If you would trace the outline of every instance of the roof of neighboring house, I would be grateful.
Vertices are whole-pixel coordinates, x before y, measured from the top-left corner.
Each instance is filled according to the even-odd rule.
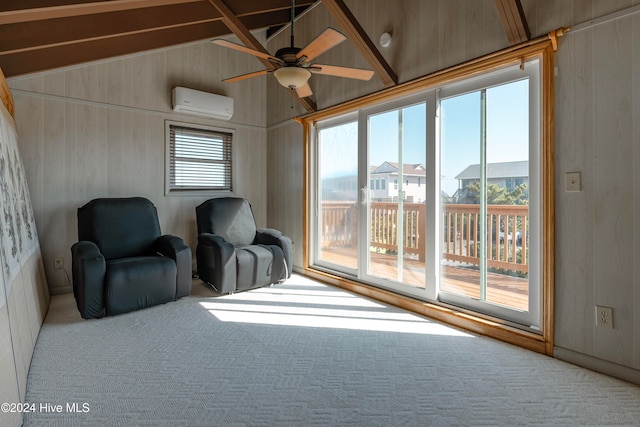
[[[529,173],[528,166],[528,161],[517,161],[513,162],[491,163],[486,165],[486,173],[487,179],[522,177],[528,177]],[[454,178],[461,180],[480,179],[480,164],[473,164],[475,165],[470,165]]]
[[[377,166],[372,166],[370,169],[370,173],[375,174],[392,174],[398,172],[398,163],[385,161],[381,165]],[[414,164],[403,164],[403,175],[415,175],[424,176],[426,175],[426,171],[423,164],[418,163]]]

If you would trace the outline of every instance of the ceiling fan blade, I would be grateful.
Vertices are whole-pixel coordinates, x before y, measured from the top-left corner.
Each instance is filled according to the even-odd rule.
[[[296,58],[300,59],[304,57],[303,61],[306,62],[310,61],[331,48],[346,40],[346,36],[332,28],[328,28],[297,53]]]
[[[303,98],[309,97],[313,95],[313,93],[309,85],[310,84],[305,84],[305,85],[296,89],[296,94],[297,92],[298,97]]]
[[[314,64],[307,69],[313,73],[317,74],[326,75],[349,78],[363,80],[370,80],[375,73],[371,70],[338,66],[318,64]]]
[[[283,61],[271,55],[249,48],[245,46],[222,39],[215,39],[210,42],[218,45],[236,50],[241,52],[250,54],[260,58],[266,59],[280,65],[284,65]]]
[[[269,69],[264,69],[266,70],[262,70],[240,75],[222,80],[223,82],[230,83],[239,81],[259,76],[267,74],[273,72],[273,70]]]

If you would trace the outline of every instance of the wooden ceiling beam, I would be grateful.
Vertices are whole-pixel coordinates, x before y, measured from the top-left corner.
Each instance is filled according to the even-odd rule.
[[[75,38],[71,40],[42,44],[10,50],[4,50],[0,52],[0,55],[8,55],[25,52],[38,51],[49,49],[62,46],[82,45],[83,43],[92,42],[100,40],[106,40],[129,36],[162,31],[172,29],[176,29],[215,22],[220,20],[210,19],[205,19],[205,20],[161,26],[130,31],[123,31],[116,33],[90,37],[79,38]]]
[[[0,3],[0,61],[7,76],[11,77],[79,63],[189,42],[226,36],[231,32],[224,21],[221,13],[206,0],[20,0],[20,4],[9,2]],[[235,16],[247,28],[252,30],[287,24],[290,20],[290,0],[224,0],[237,12]],[[315,0],[297,0],[298,4],[305,8],[313,4]]]
[[[11,10],[0,10],[0,25],[30,22],[42,20],[74,17],[113,12],[123,12],[129,10],[181,5],[192,3],[206,3],[208,0],[117,0],[94,2],[89,1],[85,3]],[[235,16],[242,17],[266,14],[290,9],[290,2],[282,0],[258,1],[244,1],[239,3],[239,11]],[[314,0],[297,1],[297,7],[307,7],[313,4]]]
[[[504,29],[508,39],[509,43],[513,45],[527,41],[531,38],[530,32],[520,0],[495,0],[496,7],[503,24]]]
[[[253,14],[259,14],[287,10],[290,14],[291,4],[290,0],[233,0],[226,3],[232,3],[236,16],[241,17]],[[296,9],[305,8],[313,4],[316,0],[296,0]]]
[[[107,1],[36,8],[19,10],[5,11],[0,12],[0,25],[69,17],[130,10],[144,8],[175,5],[198,2],[202,0],[114,0]]]
[[[317,105],[315,101],[310,97],[306,97],[302,98],[297,95],[295,90],[289,90],[289,91],[293,97],[297,99],[300,104],[309,112],[313,112],[317,111]]]
[[[254,36],[250,32],[232,11],[228,7],[223,0],[207,0],[222,14],[224,23],[240,40],[245,46],[269,55],[271,55]],[[307,111],[311,112],[316,111],[316,103],[310,98],[302,98],[298,97],[294,90],[290,92],[303,106]],[[276,68],[273,63],[266,59],[255,57],[269,69],[274,69]]]
[[[343,0],[322,0],[322,4],[332,16],[340,25],[342,29],[374,70],[382,82],[387,88],[398,84],[397,76],[375,45],[346,5]]]
[[[222,16],[222,21],[240,40],[245,46],[263,53],[270,55],[270,54],[239,19],[222,0],[208,0],[218,11]],[[263,65],[269,69],[275,69],[275,65],[265,58],[257,58]]]
[[[135,10],[81,16],[36,22],[28,22],[17,24],[0,25],[0,52],[11,52],[23,50],[34,50],[62,43],[78,43],[97,38],[116,38],[122,35],[159,31],[174,27],[180,27],[187,31],[192,27],[208,22],[212,24],[212,31],[209,38],[229,34],[220,14],[206,1],[198,4],[194,3],[187,5]],[[250,29],[263,28],[267,25],[280,25],[289,21],[289,13],[285,9],[258,15],[248,15],[241,18],[245,26]],[[219,23],[226,31],[215,33],[213,25]]]
[[[96,39],[70,44],[61,44],[33,51],[26,51],[10,53],[0,53],[0,63],[6,76],[10,77],[49,70],[94,61],[140,52],[164,48],[168,46],[210,38],[212,34],[227,34],[227,29],[221,21],[215,21],[189,27],[188,31],[181,27],[170,28],[160,31],[123,35],[107,39]]]
[[[81,17],[62,18],[50,21],[32,22],[0,26],[0,62],[7,77],[11,77],[101,59],[185,43],[225,36],[229,34],[229,30],[212,6],[206,0],[201,2],[210,13],[202,13],[202,9],[193,3],[189,12],[182,10],[174,12],[172,7],[156,14],[147,13],[145,22],[138,19],[124,19],[134,13],[139,15],[140,11],[119,12],[102,15],[89,15],[85,18]],[[281,10],[259,15],[251,14],[242,18],[242,22],[250,29],[256,29],[271,25],[280,25],[289,21],[290,17],[288,10]],[[193,14],[200,9],[200,20],[195,20]],[[144,23],[151,22],[153,27]]]

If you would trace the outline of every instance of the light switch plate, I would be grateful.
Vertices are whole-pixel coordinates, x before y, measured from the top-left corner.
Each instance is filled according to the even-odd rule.
[[[580,172],[571,172],[565,174],[565,192],[581,192],[581,176]]]

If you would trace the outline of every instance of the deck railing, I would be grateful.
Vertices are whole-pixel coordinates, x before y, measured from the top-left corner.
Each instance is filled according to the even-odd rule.
[[[357,240],[357,215],[354,202],[324,201],[322,204],[321,216],[322,236],[322,248],[333,247],[355,247]]]
[[[528,205],[488,205],[486,229],[487,239],[487,267],[508,270],[524,273],[528,272]],[[458,204],[443,204],[441,223],[443,227],[441,247],[443,259],[478,265],[481,247],[477,244],[480,233],[480,212],[479,205]],[[357,214],[354,202],[325,202],[321,206],[322,248],[339,247],[355,247],[357,232]],[[371,202],[370,207],[370,248],[398,253],[398,204],[385,202]],[[403,203],[403,253],[421,261],[425,261],[425,225],[426,205],[422,203]]]
[[[488,205],[486,226],[487,262],[488,267],[526,273],[528,272],[528,205]],[[442,241],[443,259],[479,265],[480,245],[476,244],[480,235],[480,205],[458,204],[445,204],[442,214],[441,223],[446,231],[442,233]]]
[[[370,246],[398,253],[398,207],[396,203],[378,202],[372,202],[370,206],[370,224],[371,228],[370,239]],[[424,241],[425,231],[425,218],[426,208],[425,204],[419,203],[403,203],[403,250],[404,254],[412,255],[417,257],[421,261],[425,261],[425,245]]]

